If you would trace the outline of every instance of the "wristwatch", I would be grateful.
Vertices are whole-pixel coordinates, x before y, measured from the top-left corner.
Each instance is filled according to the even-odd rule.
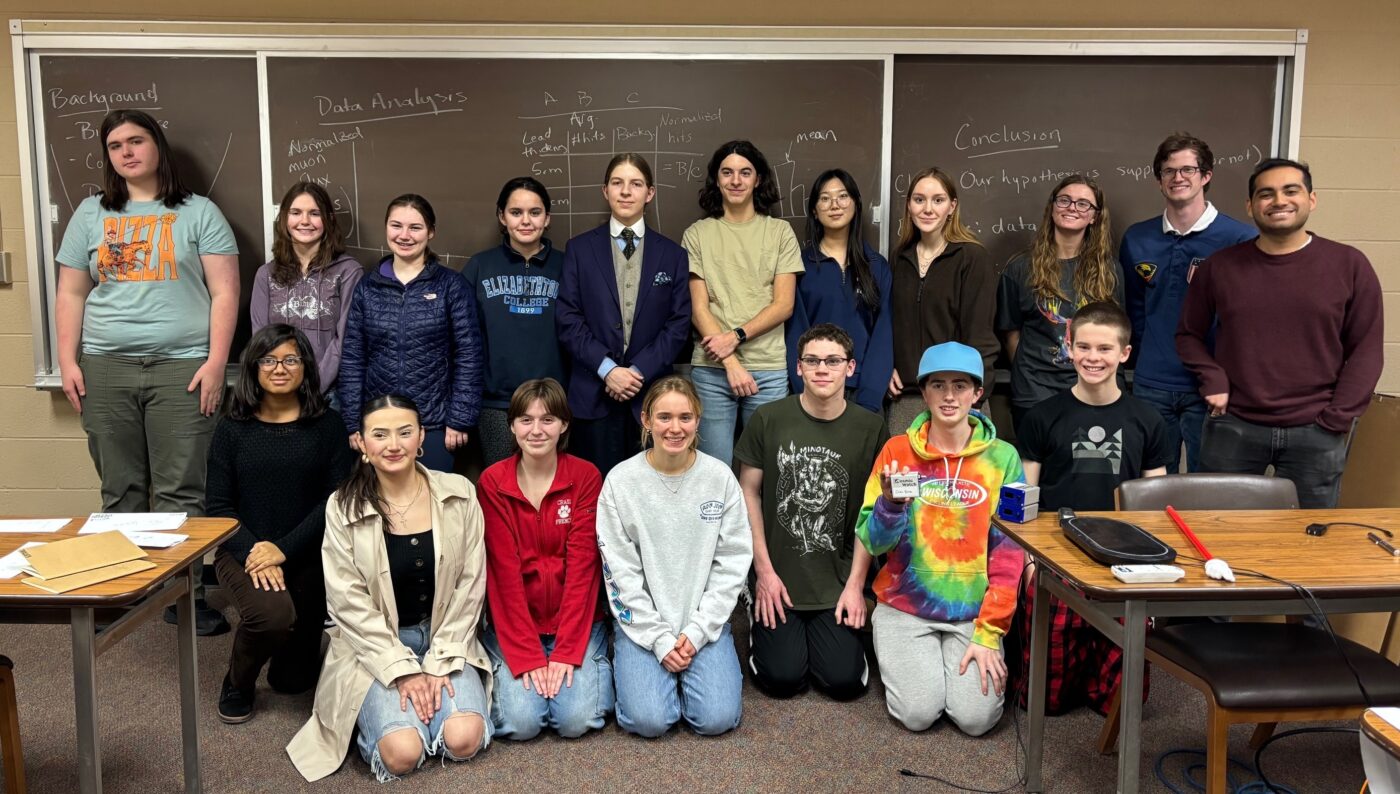
[[[744,344],[747,340],[747,334],[741,326],[733,329],[733,332],[736,336],[739,344]]]

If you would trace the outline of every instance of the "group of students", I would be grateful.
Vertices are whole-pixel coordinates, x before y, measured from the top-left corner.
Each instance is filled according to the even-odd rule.
[[[637,154],[617,154],[604,170],[609,221],[555,249],[547,236],[551,203],[547,188],[529,176],[507,181],[496,203],[503,243],[472,257],[459,275],[431,253],[437,218],[426,198],[406,193],[388,204],[384,258],[368,272],[346,254],[329,196],[315,183],[297,183],[283,199],[273,229],[273,259],[254,277],[251,338],[223,417],[216,419],[238,305],[236,244],[216,206],[184,188],[159,123],[140,110],[114,110],[104,120],[105,189],[77,208],[59,252],[58,344],[64,391],[82,416],[107,511],[169,510],[238,518],[240,530],[215,553],[215,570],[241,615],[218,705],[226,723],[250,719],[261,669],[277,692],[316,690],[314,713],[287,749],[308,780],[335,772],[353,743],[381,781],[409,772],[429,756],[466,760],[498,737],[525,740],[547,727],[571,738],[601,727],[612,712],[625,731],[655,737],[682,720],[702,735],[724,733],[740,723],[742,666],[728,620],[745,593],[753,626],[744,659],[759,689],[780,698],[814,687],[839,700],[864,694],[869,671],[859,633],[869,620],[890,714],[915,731],[945,716],[971,735],[987,732],[1000,720],[1009,674],[1003,643],[1032,594],[1025,554],[990,522],[1004,483],[1041,484],[1043,508],[1108,509],[1119,481],[1174,471],[1184,437],[1192,469],[1214,417],[1256,424],[1277,387],[1237,388],[1238,329],[1267,311],[1199,286],[1236,282],[1222,268],[1318,265],[1295,254],[1315,239],[1302,230],[1314,199],[1306,166],[1283,160],[1263,162],[1250,179],[1250,214],[1265,235],[1236,222],[1203,200],[1213,166],[1208,145],[1185,134],[1168,137],[1153,160],[1168,210],[1128,230],[1117,265],[1103,191],[1076,175],[1053,188],[1032,246],[1001,273],[960,217],[956,183],[935,167],[913,177],[893,267],[864,240],[860,187],[841,169],[820,175],[807,205],[807,244],[776,217],[777,184],[764,156],[747,140],[724,143],[709,161],[698,220],[677,245],[644,222],[655,188],[649,163]],[[1326,275],[1323,294],[1361,284],[1341,323],[1291,300],[1301,334],[1342,327],[1335,345],[1314,339],[1319,372],[1303,385],[1323,394],[1322,433],[1356,417],[1380,329],[1364,269],[1351,256],[1344,276]],[[1050,707],[1105,703],[1112,694],[1114,648],[1060,607],[1053,641],[1071,648]],[[1010,359],[1016,448],[1003,440],[982,408],[1002,345]],[[475,434],[487,465],[475,485],[453,473],[454,455]],[[1151,404],[1124,392],[1120,368],[1139,349],[1136,388]],[[891,476],[916,473],[917,497],[896,496]],[[1240,452],[1244,434],[1215,430],[1216,448]],[[200,632],[218,632],[222,617],[201,602]],[[1295,396],[1288,409],[1300,416],[1318,399]],[[318,652],[327,616],[334,623],[324,661]]]

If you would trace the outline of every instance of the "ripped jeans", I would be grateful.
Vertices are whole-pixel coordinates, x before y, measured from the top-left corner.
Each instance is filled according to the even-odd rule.
[[[404,711],[400,706],[400,696],[396,687],[387,687],[374,680],[357,717],[358,733],[356,743],[362,757],[382,783],[398,779],[382,763],[378,743],[389,733],[410,727],[417,730],[424,749],[415,767],[420,766],[430,756],[459,761],[466,759],[454,757],[447,749],[443,740],[443,730],[447,719],[457,712],[473,713],[481,716],[485,728],[482,749],[490,744],[490,722],[482,671],[468,665],[461,671],[447,676],[456,695],[449,698],[444,687],[440,707],[427,725],[418,718],[411,702]],[[399,628],[399,639],[418,656],[420,663],[430,646],[431,626],[426,622]]]

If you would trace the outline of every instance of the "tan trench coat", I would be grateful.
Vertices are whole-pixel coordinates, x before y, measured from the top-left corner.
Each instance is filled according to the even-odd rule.
[[[490,667],[477,635],[486,592],[482,513],[472,484],[461,476],[428,470],[419,465],[419,471],[427,475],[432,506],[432,533],[437,557],[430,646],[421,667],[414,653],[399,641],[397,612],[384,537],[383,519],[376,512],[343,511],[334,496],[330,498],[326,512],[326,529],[322,550],[329,612],[336,624],[316,690],[312,716],[286,747],[296,768],[310,782],[334,773],[345,759],[360,708],[375,679],[387,687],[398,677],[422,672],[442,677],[470,666],[479,669],[489,702],[491,691]]]

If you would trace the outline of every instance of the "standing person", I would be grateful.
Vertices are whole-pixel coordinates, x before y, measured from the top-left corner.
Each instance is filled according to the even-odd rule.
[[[1030,250],[1012,257],[1000,279],[996,320],[997,329],[1004,333],[1006,348],[1011,361],[1011,388],[1013,428],[1019,438],[1025,413],[1036,403],[1070,388],[1076,379],[1067,341],[1068,320],[1081,305],[1107,300],[1123,305],[1123,285],[1118,265],[1111,252],[1110,213],[1097,183],[1079,174],[1064,177],[1051,192]]]
[[[864,208],[857,182],[849,173],[839,168],[823,172],[814,183],[819,189],[809,196],[807,207],[807,242],[802,251],[805,273],[798,283],[793,313],[786,325],[787,369],[793,394],[801,392],[804,382],[797,370],[801,336],[810,328],[821,323],[833,323],[851,335],[857,368],[844,384],[855,402],[871,412],[881,413],[885,394],[893,369],[891,306],[891,272],[887,260],[865,242],[863,226]]]
[[[651,168],[641,154],[615,154],[605,170],[603,193],[611,212],[609,221],[568,241],[556,317],[558,334],[571,359],[572,371],[568,387],[569,406],[574,416],[570,439],[577,454],[593,463],[604,477],[616,464],[636,453],[640,438],[640,405],[645,388],[667,374],[688,340],[691,318],[688,256],[684,249],[659,232],[646,227],[644,212],[656,193]]]
[[[551,378],[523,382],[513,395],[507,414],[517,453],[484,470],[477,485],[484,515],[491,625],[482,638],[492,663],[495,695],[492,708],[493,736],[529,740],[547,726],[569,739],[603,727],[615,701],[605,622],[607,613],[599,601],[600,564],[595,525],[601,478],[591,463],[563,452],[570,433],[570,415],[564,388]]]
[[[335,621],[311,716],[286,747],[297,770],[311,782],[338,770],[354,738],[359,753],[381,783],[413,771],[430,756],[463,762],[489,745],[490,668],[477,634],[487,588],[482,513],[471,482],[458,475],[430,470],[416,462],[426,435],[416,407],[408,398],[390,395],[372,399],[363,406],[361,462],[328,502],[322,555],[329,612]]]
[[[477,433],[486,467],[510,456],[515,443],[505,414],[516,389],[525,380],[548,377],[567,383],[565,359],[555,329],[555,316],[564,256],[545,235],[550,222],[551,200],[544,185],[532,177],[516,177],[504,183],[496,203],[502,243],[472,256],[463,270],[464,279],[474,292],[484,364],[484,385]]]
[[[837,700],[851,700],[866,692],[867,665],[859,631],[867,619],[864,590],[872,556],[855,540],[854,529],[863,498],[862,487],[887,436],[883,417],[847,400],[846,383],[859,366],[852,337],[835,324],[823,323],[810,327],[794,345],[800,353],[796,369],[804,385],[800,393],[760,407],[745,430],[734,453],[741,464],[739,477],[752,530],[754,555],[754,590],[749,662],[758,686],[774,697],[788,697],[805,690],[809,679],[823,693]]]
[[[960,730],[974,737],[993,729],[1002,715],[1007,671],[1002,644],[1016,606],[1016,587],[1024,559],[1024,551],[992,524],[1002,485],[1021,481],[1021,464],[1012,446],[997,439],[994,424],[972,407],[983,398],[983,360],[978,350],[956,342],[946,342],[925,351],[916,374],[928,408],[905,433],[887,441],[867,482],[856,535],[871,555],[889,555],[873,583],[878,602],[872,617],[874,641],[890,714],[909,730],[924,731],[945,713]],[[920,495],[914,499],[894,497],[891,475],[917,473]]]
[[[1296,484],[1301,508],[1335,508],[1351,427],[1368,405],[1383,368],[1383,309],[1378,277],[1366,257],[1357,249],[1307,232],[1306,223],[1317,202],[1309,167],[1296,161],[1270,158],[1256,167],[1250,178],[1247,209],[1260,232],[1258,239],[1220,250],[1199,267],[1188,292],[1176,338],[1181,361],[1198,377],[1209,411],[1202,437],[1201,470],[1262,474],[1268,466]],[[1214,346],[1207,342],[1214,328]]]
[[[982,357],[985,371],[992,373],[999,346],[994,330],[996,307],[996,269],[987,251],[961,219],[956,183],[941,170],[933,166],[915,174],[911,180],[892,269],[892,323],[899,331],[893,338],[894,369],[888,384],[890,398],[889,427],[891,434],[902,434],[926,407],[916,379],[921,354],[932,345],[954,340],[975,348]]]
[[[618,465],[606,479],[600,496],[597,529],[608,599],[616,621],[614,661],[618,724],[626,731],[650,738],[659,736],[682,719],[701,735],[718,735],[738,727],[741,715],[742,672],[728,623],[746,579],[752,557],[752,539],[739,486],[729,466],[696,449],[702,405],[689,380],[669,375],[653,384],[645,397],[641,416],[645,437],[655,441],[651,447]]]
[[[769,214],[779,201],[775,176],[764,156],[750,141],[736,140],[724,144],[711,156],[699,202],[707,217],[689,226],[682,238],[689,257],[693,323],[700,338],[693,355],[691,377],[707,414],[699,448],[728,466],[731,462],[735,429],[740,421],[746,423],[757,407],[787,395],[786,356],[782,325],[792,315],[798,274],[804,272],[799,245],[789,223]]]
[[[348,303],[364,272],[358,261],[348,255],[329,195],[322,186],[311,182],[297,182],[284,194],[273,227],[273,258],[255,273],[249,310],[253,332],[274,323],[285,323],[303,331],[311,342],[319,368],[319,382],[334,408],[342,345],[348,314]]]
[[[354,457],[345,442],[341,415],[328,407],[321,388],[314,346],[301,330],[280,322],[258,330],[243,351],[228,414],[218,422],[209,451],[206,504],[208,515],[238,519],[240,529],[215,552],[215,567],[221,585],[230,593],[240,616],[218,704],[218,717],[225,723],[242,723],[252,717],[257,678],[270,659],[268,683],[277,692],[296,694],[314,687],[319,670],[326,599],[319,549],[325,532],[325,502],[350,469]]]
[[[1255,238],[1257,230],[1219,212],[1207,198],[1213,174],[1213,155],[1207,143],[1186,133],[1172,133],[1159,146],[1153,160],[1153,170],[1166,203],[1163,214],[1132,225],[1124,235],[1119,254],[1125,288],[1125,308],[1133,326],[1132,348],[1136,350],[1133,395],[1156,408],[1166,422],[1169,447],[1179,450],[1185,441],[1187,472],[1199,471],[1200,438],[1207,411],[1196,380],[1176,353],[1175,334],[1190,281],[1200,263],[1219,249]],[[1178,472],[1180,455],[1166,466],[1169,474]]]
[[[56,304],[57,351],[64,394],[80,416],[101,485],[102,512],[183,512],[195,517],[203,513],[207,453],[226,378],[225,370],[238,314],[239,286],[237,247],[230,227],[214,203],[186,188],[160,123],[141,110],[112,110],[100,126],[101,156],[107,162],[102,193],[85,199],[72,215],[56,258],[59,264]],[[195,570],[196,622],[199,635],[221,634],[229,628],[222,615],[204,602],[201,571]],[[174,623],[174,607],[165,618]]]
[[[391,251],[359,284],[352,298],[343,347],[340,377],[340,402],[352,445],[357,443],[363,401],[373,395],[393,393],[410,397],[419,408],[424,429],[423,465],[439,471],[451,472],[454,451],[465,446],[469,432],[478,422],[482,382],[481,345],[472,290],[459,274],[441,265],[428,246],[435,233],[435,213],[426,199],[415,194],[404,194],[391,201],[386,212],[387,244]]]

